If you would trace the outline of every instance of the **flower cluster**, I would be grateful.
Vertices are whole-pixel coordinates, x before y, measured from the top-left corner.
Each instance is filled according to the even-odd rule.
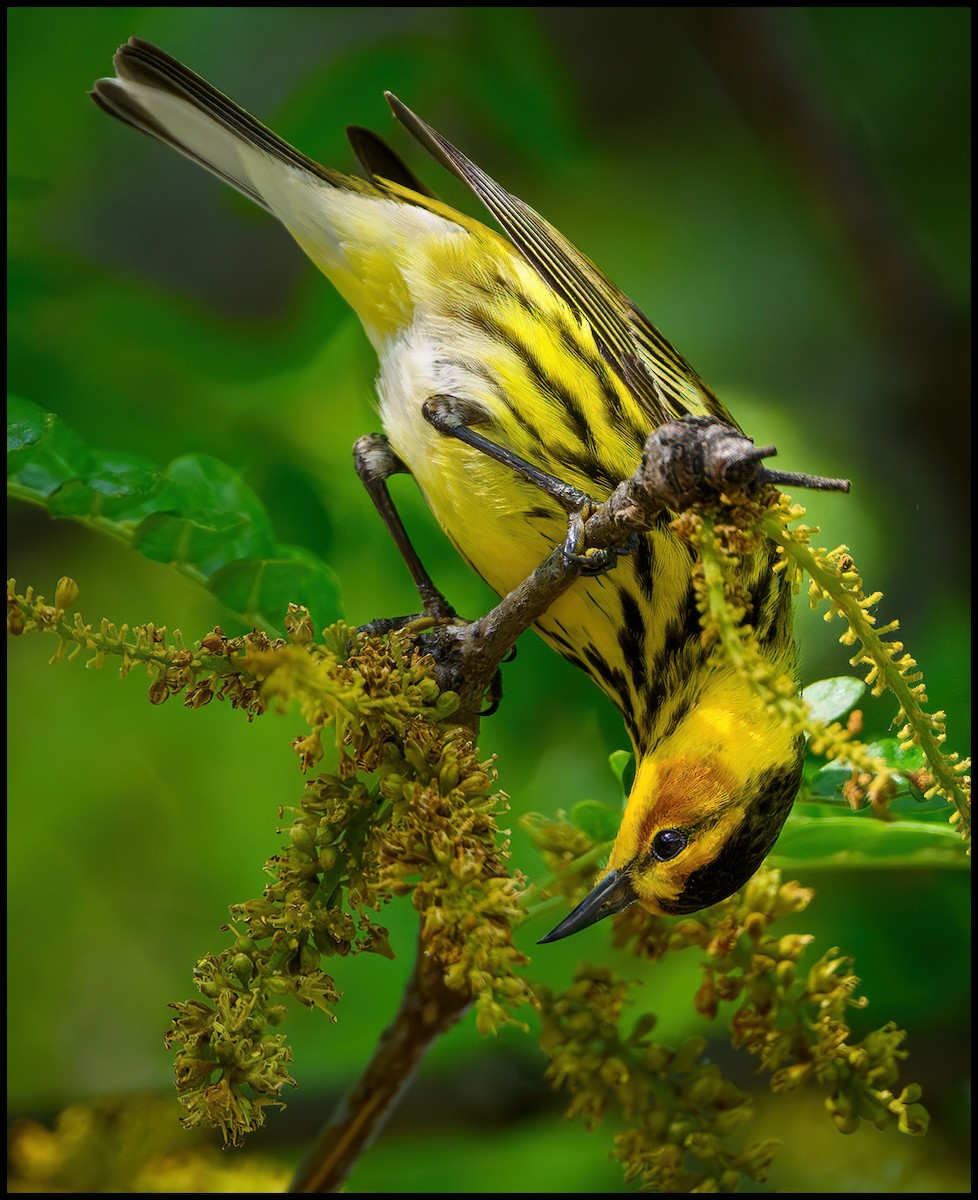
[[[805,510],[773,491],[765,502],[754,500],[723,508],[723,524],[704,514],[685,512],[672,526],[695,546],[699,559],[693,577],[704,634],[792,731],[805,734],[813,754],[845,761],[854,771],[849,797],[861,804],[866,797],[884,817],[887,799],[894,789],[893,772],[856,737],[853,727],[834,722],[824,725],[813,721],[792,680],[779,674],[758,647],[743,619],[747,601],[739,589],[736,565],[759,535],[770,539],[781,553],[777,569],[787,571],[797,591],[807,574],[810,606],[827,605],[826,622],[840,616],[847,625],[839,641],[856,649],[850,664],[861,667],[875,696],[889,690],[899,703],[893,722],[904,750],[918,745],[928,762],[919,782],[926,798],[939,795],[949,803],[949,819],[966,839],[970,833],[970,762],[942,749],[945,738],[945,714],[925,712],[927,697],[917,663],[893,635],[899,626],[896,620],[879,627],[874,612],[882,593],[867,594],[851,556],[844,545],[830,551],[814,547],[810,540],[817,530],[800,523]]]
[[[607,969],[582,966],[571,986],[560,994],[539,986],[536,993],[541,1013],[541,1045],[550,1058],[547,1078],[572,1094],[567,1116],[581,1118],[587,1128],[594,1128],[610,1110],[620,1114],[628,1126],[615,1135],[613,1153],[623,1164],[626,1182],[640,1181],[643,1190],[677,1192],[738,1190],[744,1177],[761,1182],[775,1150],[773,1142],[759,1141],[738,1149],[730,1140],[754,1117],[750,1097],[735,1086],[704,1056],[706,1040],[693,1037],[674,1050],[652,1038],[656,1019],[650,1013],[639,1017],[627,1034],[622,1031],[622,1018],[632,984],[617,978]]]
[[[100,669],[108,657],[119,662],[119,676],[124,678],[136,667],[145,667],[151,679],[148,696],[152,704],[161,704],[170,697],[183,694],[186,707],[202,708],[216,698],[244,711],[250,721],[268,707],[261,694],[260,680],[250,673],[245,664],[247,654],[285,643],[272,641],[258,629],[242,637],[229,638],[217,627],[192,649],[185,646],[178,630],[168,642],[166,628],[150,623],[118,626],[104,618],[97,626],[86,622],[78,612],[71,612],[80,592],[75,581],[65,576],[56,585],[54,605],[48,603],[29,586],[23,594],[18,593],[15,581],[7,581],[7,630],[12,635],[34,632],[53,634],[59,642],[51,662],[88,653],[87,665]]]
[[[188,1125],[212,1124],[232,1143],[263,1124],[266,1109],[290,1083],[291,1052],[279,1030],[289,998],[333,1016],[340,992],[323,961],[364,951],[393,957],[388,933],[376,916],[395,895],[410,895],[421,917],[421,950],[461,1009],[474,1004],[478,1028],[488,1033],[513,1020],[512,1011],[532,998],[518,971],[526,961],[512,943],[511,926],[523,914],[518,902],[520,884],[507,870],[508,847],[496,824],[506,802],[493,792],[494,771],[478,757],[471,732],[451,720],[458,701],[434,683],[432,662],[398,633],[368,638],[339,623],[316,642],[308,612],[292,605],[286,617],[287,638],[272,640],[258,631],[234,638],[215,628],[191,649],[156,627],[92,627],[70,612],[78,587],[63,579],[53,605],[8,585],[8,624],[13,632],[53,632],[71,656],[88,649],[99,666],[108,655],[121,660],[122,674],[141,663],[151,672],[150,700],[155,704],[180,695],[193,710],[226,699],[252,719],[270,706],[299,707],[307,727],[291,742],[307,781],[283,831],[287,844],[265,864],[270,879],[261,896],[231,906],[231,944],[197,963],[194,975],[200,998],[173,1005],[176,1015],[166,1039],[176,1050],[176,1078]]]
[[[514,972],[525,961],[511,942],[511,923],[518,918],[517,884],[508,874],[496,822],[503,803],[492,791],[494,773],[478,757],[470,733],[449,721],[455,703],[451,694],[440,694],[431,677],[431,663],[395,636],[367,639],[340,625],[326,632],[322,643],[311,643],[302,613],[291,613],[289,644],[244,647],[240,660],[268,703],[297,701],[309,728],[292,742],[307,781],[298,806],[290,810],[286,847],[266,864],[271,879],[261,897],[231,907],[236,940],[224,953],[198,964],[198,985],[208,1002],[182,1005],[169,1038],[178,1045],[178,1085],[193,1119],[218,1124],[231,1140],[261,1123],[264,1108],[287,1082],[288,1053],[279,1036],[264,1030],[281,1019],[281,999],[288,996],[331,1015],[340,993],[322,967],[324,958],[368,951],[392,957],[388,934],[375,916],[395,895],[408,894],[421,915],[421,943],[448,986],[476,1008],[479,1027],[487,1033],[511,1018],[511,1009],[529,999],[525,984]],[[332,770],[323,770],[324,735],[331,727],[336,745]]]
[[[198,962],[194,976],[200,998],[179,1004],[167,1039],[176,1050],[177,1087],[188,1125],[215,1125],[231,1143],[260,1125],[291,1079],[291,1053],[280,1030],[289,997],[333,1017],[340,991],[324,967],[326,960],[362,952],[392,956],[388,933],[377,918],[391,898],[409,895],[421,919],[415,981],[439,1012],[421,1014],[435,1035],[471,1005],[482,1032],[496,1031],[526,1002],[537,1006],[550,1081],[570,1092],[569,1112],[591,1128],[612,1112],[625,1121],[613,1144],[628,1180],[657,1191],[728,1191],[762,1181],[776,1149],[772,1141],[741,1141],[752,1116],[751,1100],[708,1060],[702,1037],[674,1047],[656,1041],[651,1013],[626,1023],[631,985],[600,968],[584,967],[563,993],[527,983],[511,933],[532,894],[535,908],[585,891],[606,848],[612,809],[584,801],[568,822],[534,817],[525,822],[554,875],[525,892],[507,868],[508,846],[496,823],[505,806],[489,763],[480,761],[470,730],[457,722],[457,697],[438,691],[430,661],[402,634],[369,637],[337,624],[316,641],[307,612],[293,607],[286,620],[287,638],[273,641],[258,633],[234,639],[215,629],[191,649],[154,627],[92,627],[68,613],[78,594],[70,580],[60,582],[53,605],[8,588],[8,624],[13,632],[53,632],[70,656],[88,650],[97,666],[109,655],[149,670],[154,703],[180,694],[191,709],[225,698],[252,718],[272,705],[301,711],[306,727],[291,742],[306,782],[295,808],[280,808],[285,845],[265,864],[269,881],[260,897],[232,906],[229,947]],[[809,905],[812,892],[762,869],[740,894],[694,917],[666,920],[632,906],[613,921],[613,940],[647,963],[689,948],[702,956],[703,977],[692,1003],[702,1017],[714,1021],[727,1011],[731,1043],[753,1055],[776,1093],[811,1083],[824,1089],[826,1110],[839,1131],[852,1132],[864,1122],[922,1134],[928,1119],[916,1084],[900,1085],[904,1033],[890,1025],[854,1041],[845,1014],[862,1004],[849,960],[834,949],[804,966],[812,938],[774,928]],[[709,550],[704,556],[704,611],[713,589],[726,604],[724,584],[712,579]],[[718,639],[750,649],[738,636],[735,605]]]
[[[737,895],[693,917],[655,917],[635,904],[613,919],[613,943],[651,964],[674,952],[693,950],[702,956],[702,980],[692,1004],[705,1019],[715,1021],[726,1008],[730,1042],[754,1056],[776,1094],[810,1083],[824,1089],[826,1110],[840,1132],[854,1132],[865,1120],[880,1128],[895,1122],[901,1133],[923,1134],[929,1121],[917,1085],[899,1083],[904,1034],[890,1024],[855,1042],[845,1018],[849,1009],[865,1007],[849,959],[832,949],[806,968],[802,961],[814,940],[809,934],[779,931],[776,924],[806,910],[815,893],[765,867]],[[538,985],[535,990],[541,1015],[541,1043],[550,1060],[548,1078],[571,1094],[568,1114],[593,1127],[612,1111],[628,1126],[615,1137],[615,1154],[625,1166],[626,1180],[640,1180],[642,1189],[660,1191],[731,1191],[763,1179],[777,1146],[766,1139],[741,1146],[734,1139],[753,1119],[751,1101],[705,1058],[706,1041],[696,1037],[675,1048],[653,1040],[654,1016],[642,1015],[626,1035],[621,1020],[632,987],[603,969],[585,968],[562,994]],[[575,897],[588,886],[580,865],[594,862],[596,849],[578,828],[538,818],[525,823],[545,857],[561,871],[547,892]],[[580,855],[568,862],[571,847]]]
[[[832,948],[806,970],[800,964],[813,939],[809,934],[779,934],[771,928],[779,918],[805,910],[813,897],[812,891],[781,879],[779,871],[764,868],[738,894],[695,919],[686,918],[673,924],[633,908],[616,919],[615,940],[643,957],[657,958],[669,950],[696,947],[705,954],[703,981],[693,1002],[699,1012],[712,1021],[725,1003],[736,1005],[728,1020],[733,1044],[756,1056],[774,1092],[789,1091],[810,1080],[827,1090],[826,1107],[841,1132],[853,1132],[864,1119],[881,1128],[895,1120],[903,1133],[925,1132],[928,1113],[919,1103],[920,1089],[913,1083],[896,1093],[905,1034],[890,1024],[853,1044],[845,1017],[848,1009],[865,1007],[866,1000],[856,995],[859,981],[851,972],[851,960]]]
[[[846,625],[839,642],[854,650],[849,662],[865,671],[865,678],[876,696],[890,691],[899,705],[892,721],[903,747],[919,746],[927,761],[925,797],[942,796],[952,808],[949,818],[964,839],[970,835],[970,761],[942,749],[946,737],[944,712],[926,712],[927,694],[918,664],[894,635],[900,627],[896,620],[878,626],[874,611],[883,595],[878,592],[866,593],[861,576],[848,549],[842,545],[830,551],[813,546],[810,538],[818,531],[801,523],[804,510],[784,499],[757,527],[777,544],[798,588],[804,575],[809,577],[808,595],[812,609],[826,604],[825,621],[840,617]],[[868,770],[848,749],[846,755],[857,769]]]

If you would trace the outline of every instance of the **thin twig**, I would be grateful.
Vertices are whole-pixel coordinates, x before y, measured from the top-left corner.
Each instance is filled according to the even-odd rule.
[[[679,512],[693,506],[715,502],[724,491],[748,490],[767,477],[759,461],[774,452],[774,447],[755,448],[751,440],[732,427],[710,418],[689,417],[664,423],[648,437],[640,466],[630,478],[622,482],[604,503],[596,506],[583,524],[583,540],[588,551],[625,550],[629,540],[652,529],[668,510]],[[581,553],[571,555],[558,546],[538,568],[484,617],[465,625],[443,624],[418,636],[418,645],[436,660],[436,677],[442,689],[460,693],[460,722],[475,730],[482,700],[501,662],[525,631],[588,570],[590,560]],[[818,479],[845,491],[848,483]]]
[[[473,1001],[469,994],[451,989],[445,984],[443,965],[428,954],[425,944],[420,939],[415,964],[396,1016],[381,1037],[366,1070],[325,1126],[293,1179],[289,1191],[295,1193],[327,1193],[339,1190],[360,1156],[380,1132],[430,1047],[462,1017]]]

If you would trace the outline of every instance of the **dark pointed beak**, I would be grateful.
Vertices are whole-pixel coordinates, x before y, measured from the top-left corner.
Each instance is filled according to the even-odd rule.
[[[611,870],[570,914],[537,944],[547,944],[577,933],[604,918],[622,911],[636,901],[637,897],[628,878],[616,870]]]

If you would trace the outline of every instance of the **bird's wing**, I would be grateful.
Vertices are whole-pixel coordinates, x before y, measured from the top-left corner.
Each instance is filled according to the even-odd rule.
[[[437,199],[435,195],[411,170],[396,152],[373,131],[357,125],[350,125],[346,130],[348,140],[360,164],[371,178],[390,181],[428,198]]]
[[[554,291],[588,324],[604,357],[618,374],[648,416],[651,428],[669,419],[691,413],[713,415],[730,420],[719,400],[684,359],[618,287],[567,239],[524,202],[507,191],[389,92],[386,97],[397,119],[443,165],[474,192],[499,223],[519,251]]]

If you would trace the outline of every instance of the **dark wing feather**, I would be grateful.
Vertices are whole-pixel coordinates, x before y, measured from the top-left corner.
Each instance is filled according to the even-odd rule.
[[[434,193],[416,176],[395,151],[374,132],[363,127],[353,125],[346,128],[347,137],[361,166],[372,178],[390,181],[432,199],[437,199]]]
[[[649,417],[650,427],[690,412],[711,414],[730,420],[718,399],[683,358],[614,284],[558,231],[521,200],[508,192],[389,92],[386,97],[396,117],[429,152],[478,196],[536,272],[589,324],[602,353]]]

